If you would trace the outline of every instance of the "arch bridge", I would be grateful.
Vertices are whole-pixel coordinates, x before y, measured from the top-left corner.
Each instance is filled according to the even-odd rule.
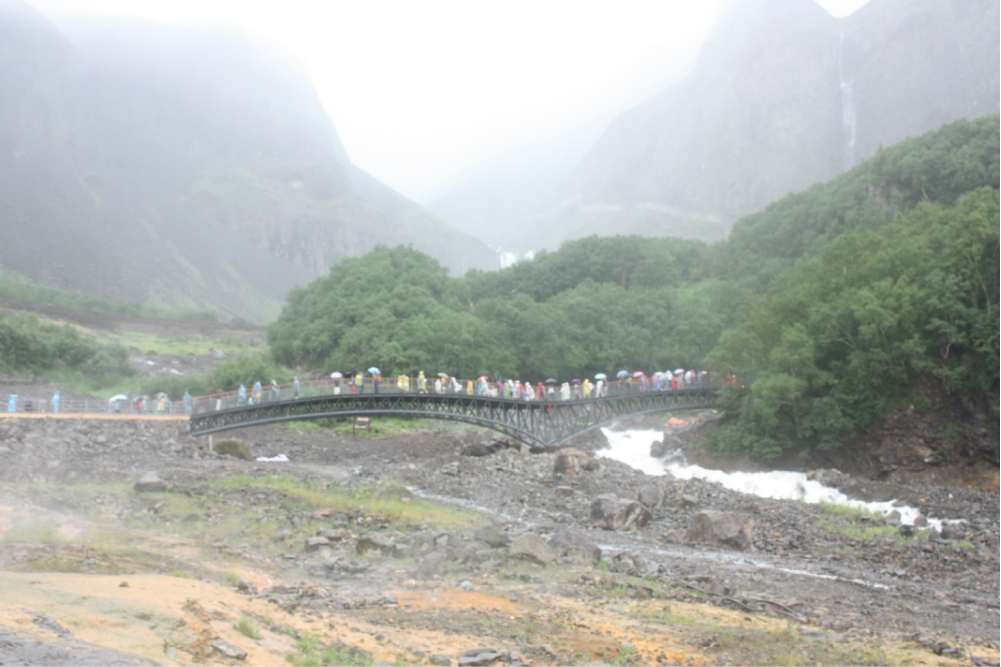
[[[494,430],[531,446],[557,446],[582,433],[626,416],[657,412],[709,408],[716,404],[718,390],[707,387],[662,391],[640,391],[619,393],[610,396],[573,400],[524,400],[467,395],[460,393],[380,393],[313,396],[263,402],[257,405],[224,407],[219,402],[197,401],[190,419],[191,435],[205,435],[233,429],[290,421],[361,416],[389,416],[445,420],[472,424]]]

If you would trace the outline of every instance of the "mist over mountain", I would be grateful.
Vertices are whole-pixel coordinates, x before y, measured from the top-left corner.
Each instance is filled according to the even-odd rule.
[[[874,155],[877,150],[964,117],[972,119],[999,111],[999,3],[995,0],[873,0],[847,18],[835,19],[812,0],[744,0],[722,19],[704,44],[694,70],[682,80],[616,118],[558,189],[528,217],[503,221],[497,228],[519,230],[520,235],[492,242],[520,251],[556,247],[564,240],[590,235],[633,234],[709,239],[722,239],[734,221],[788,194],[830,178]],[[445,218],[470,232],[468,212],[440,209]],[[450,200],[461,200],[460,193],[450,193]]]
[[[42,285],[169,308],[199,308],[266,321],[276,315],[289,289],[324,274],[341,258],[362,255],[378,245],[410,244],[434,256],[454,272],[498,266],[496,255],[479,240],[461,233],[352,165],[331,121],[320,104],[307,75],[231,29],[173,29],[130,21],[78,20],[55,25],[23,1],[0,1],[0,208],[0,265]]]

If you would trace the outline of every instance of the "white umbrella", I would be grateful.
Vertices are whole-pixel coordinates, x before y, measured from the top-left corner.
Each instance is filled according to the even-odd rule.
[[[332,372],[330,376],[331,378],[336,379],[342,378],[343,376],[341,372]]]
[[[109,401],[128,400],[129,396],[122,394],[118,394],[108,399]]]
[[[684,369],[682,368],[678,368],[674,370],[674,374],[684,374]]]

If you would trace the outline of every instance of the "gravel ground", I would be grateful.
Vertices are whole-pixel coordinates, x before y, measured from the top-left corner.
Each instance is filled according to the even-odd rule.
[[[288,463],[266,463],[220,457],[209,449],[208,439],[187,436],[184,423],[47,420],[0,420],[0,454],[9,464],[0,468],[0,482],[84,482],[132,481],[151,470],[176,489],[196,489],[207,480],[281,473],[357,488],[402,483],[410,494],[479,513],[512,538],[528,533],[548,539],[567,529],[597,544],[611,575],[669,584],[671,599],[739,606],[752,612],[793,619],[811,632],[907,638],[944,656],[967,657],[958,646],[997,649],[999,630],[999,496],[954,488],[914,485],[902,487],[827,473],[845,492],[869,499],[902,499],[934,518],[963,520],[943,534],[887,530],[875,536],[861,534],[881,521],[798,502],[769,500],[730,491],[712,483],[647,475],[600,456],[605,436],[594,431],[569,444],[597,462],[573,475],[554,474],[558,453],[533,454],[512,443],[500,442],[489,432],[447,427],[376,439],[354,438],[325,431],[296,431],[276,426],[233,431],[225,436],[243,440],[254,456],[288,455]],[[402,569],[391,560],[370,566],[358,563],[352,551],[332,546],[275,559],[244,552],[245,557],[277,576],[306,571],[312,583],[329,587],[322,604],[348,609],[377,609],[388,586],[406,587],[435,576],[431,555],[462,564],[467,577],[502,577],[507,566],[501,550],[488,548],[470,532],[447,536],[385,535],[415,559]],[[592,501],[605,493],[632,500],[651,488],[664,492],[648,523],[628,532],[606,530],[592,526]],[[694,515],[703,511],[737,512],[753,518],[753,548],[744,551],[685,539]],[[556,587],[543,576],[527,576],[523,582],[536,593],[587,601],[594,593],[593,570],[583,567],[579,578]],[[286,606],[304,606],[302,584],[257,592]],[[232,501],[250,505],[267,501],[236,495]],[[338,517],[331,529],[339,529],[359,517]],[[506,653],[506,662],[515,664],[530,654]],[[0,635],[0,657],[13,646]],[[0,569],[13,561],[0,549]],[[577,565],[563,557],[565,567]]]

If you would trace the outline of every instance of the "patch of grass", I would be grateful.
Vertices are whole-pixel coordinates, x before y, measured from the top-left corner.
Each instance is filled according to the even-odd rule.
[[[190,574],[180,570],[175,569],[165,573],[169,576],[174,576],[172,577],[191,579],[195,577]]]
[[[114,333],[111,338],[124,346],[134,348],[144,353],[165,356],[200,355],[207,355],[216,350],[221,350],[231,354],[244,355],[257,353],[261,350],[233,336],[227,336],[217,339],[197,337],[191,337],[187,335],[165,338],[150,334],[131,331],[123,331]]]
[[[862,542],[867,542],[886,534],[897,533],[896,527],[886,525],[882,526],[864,526],[840,521],[834,522],[821,520],[817,522],[817,526],[823,529],[853,541]]]
[[[310,421],[292,421],[290,422],[285,422],[280,424],[281,427],[289,430],[300,431],[309,431],[322,430],[323,428],[321,425]]]
[[[225,578],[226,582],[233,586],[237,586],[240,581],[240,577],[234,571],[230,570],[226,574]]]
[[[290,476],[282,475],[258,479],[241,476],[211,483],[224,488],[256,488],[278,490],[286,493],[282,503],[305,510],[329,509],[335,512],[354,513],[364,507],[365,512],[389,521],[410,526],[422,525],[444,529],[451,529],[472,525],[481,520],[474,514],[436,505],[414,496],[408,504],[393,496],[377,497],[374,488],[363,488],[351,492],[335,486],[326,486],[318,482],[303,481]]]
[[[261,634],[259,628],[248,618],[245,617],[240,619],[236,625],[236,629],[248,638],[255,640],[261,640]]]

